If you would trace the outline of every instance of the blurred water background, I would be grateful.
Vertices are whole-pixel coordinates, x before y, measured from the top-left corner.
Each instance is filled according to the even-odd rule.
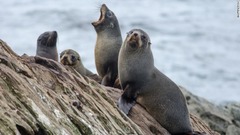
[[[237,17],[237,0],[203,0],[199,1],[193,0],[140,0],[104,1],[94,0],[88,1],[70,0],[63,0],[59,1],[55,0],[2,0],[0,6],[0,38],[9,44],[14,51],[21,55],[25,53],[29,55],[35,55],[36,49],[36,42],[39,35],[46,31],[56,30],[59,34],[58,45],[58,52],[71,48],[79,52],[85,66],[94,72],[96,72],[94,60],[94,49],[96,38],[96,33],[90,22],[97,21],[100,15],[99,9],[103,2],[117,15],[120,25],[123,38],[124,40],[127,32],[133,28],[140,28],[146,31],[151,38],[152,46],[156,67],[178,84],[182,85],[195,94],[216,103],[220,103],[230,101],[240,101],[240,18]]]

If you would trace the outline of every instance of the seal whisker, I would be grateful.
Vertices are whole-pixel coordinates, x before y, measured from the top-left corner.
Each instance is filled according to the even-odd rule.
[[[99,1],[95,6],[95,12],[99,12],[99,11],[101,8],[102,5]]]

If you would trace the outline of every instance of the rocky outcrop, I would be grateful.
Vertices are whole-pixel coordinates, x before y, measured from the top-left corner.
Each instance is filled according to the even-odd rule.
[[[182,87],[180,86],[181,89],[186,98],[188,106],[189,111],[196,116],[205,122],[212,130],[216,131],[222,135],[240,135],[240,104],[238,103],[228,103],[221,105],[215,105],[204,99],[196,96],[191,93]]]
[[[87,77],[83,77],[73,70],[66,68],[59,63],[52,60],[39,57],[19,56],[10,49],[4,42],[0,40],[0,125],[0,135],[13,135],[17,134],[28,135],[46,135],[50,134],[57,135],[70,135],[113,134],[162,134],[166,135],[170,134],[148,114],[140,105],[136,104],[130,112],[129,117],[123,114],[116,106],[116,101],[121,94],[122,90],[102,86],[95,81]],[[214,135],[218,133],[214,133],[207,125],[198,118],[192,115],[191,116],[191,121],[195,131],[205,132],[210,135]]]

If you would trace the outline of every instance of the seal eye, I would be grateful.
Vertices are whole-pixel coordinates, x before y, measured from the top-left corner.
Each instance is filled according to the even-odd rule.
[[[71,61],[74,62],[76,61],[76,57],[72,55],[71,57]]]
[[[149,42],[147,37],[144,35],[143,36],[142,34],[141,39],[144,43],[149,44],[151,42]]]
[[[106,15],[108,17],[112,17],[112,13],[111,12],[107,12]]]
[[[146,36],[142,35],[141,38],[144,40],[146,40]]]

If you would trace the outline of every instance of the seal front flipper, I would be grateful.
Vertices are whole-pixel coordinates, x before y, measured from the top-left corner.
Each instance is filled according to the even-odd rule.
[[[135,105],[136,101],[137,93],[136,94],[136,89],[135,89],[131,87],[129,86],[131,85],[126,85],[125,90],[124,88],[124,92],[121,96],[118,101],[118,106],[120,109],[121,110],[127,115],[131,108]]]
[[[118,101],[118,103],[117,103],[120,110],[121,110],[127,115],[132,107],[135,105],[135,101],[130,102],[126,102],[128,101],[126,100],[121,96]]]

